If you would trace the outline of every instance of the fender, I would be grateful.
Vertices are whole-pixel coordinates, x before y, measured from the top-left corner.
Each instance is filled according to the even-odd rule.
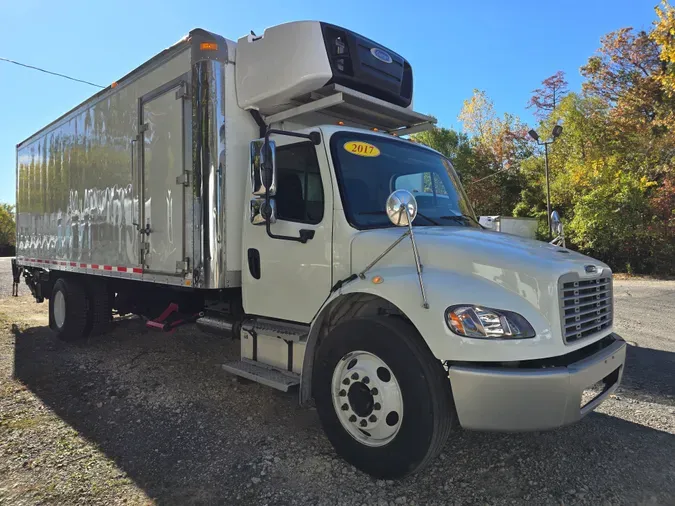
[[[515,287],[511,290],[497,283],[476,275],[435,268],[424,268],[423,275],[429,308],[423,308],[416,269],[411,265],[375,267],[368,272],[365,279],[358,278],[343,285],[328,297],[317,313],[311,324],[303,362],[300,389],[300,403],[305,404],[311,400],[311,381],[314,357],[321,332],[331,311],[347,296],[361,294],[375,298],[398,309],[415,327],[423,337],[431,352],[440,360],[472,362],[523,360],[543,358],[560,354],[562,340],[553,338],[558,334],[551,330],[560,324],[557,320],[550,323],[535,305],[521,296],[514,297]],[[459,337],[450,331],[445,322],[445,309],[454,304],[470,304],[514,311],[526,318],[536,331],[536,337],[527,339],[480,339]],[[377,284],[373,283],[374,276],[379,276],[384,280]]]

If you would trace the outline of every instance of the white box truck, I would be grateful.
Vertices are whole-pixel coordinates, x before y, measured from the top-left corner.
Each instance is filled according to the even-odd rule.
[[[38,302],[49,300],[49,324],[58,338],[72,342],[105,332],[115,314],[138,314],[161,332],[185,323],[241,341],[241,359],[223,365],[226,371],[284,391],[297,390],[302,406],[314,402],[327,436],[340,456],[370,475],[395,479],[421,469],[439,453],[453,428],[505,431],[550,430],[576,421],[599,405],[621,382],[626,345],[613,331],[612,273],[606,264],[556,245],[483,230],[478,223],[451,163],[442,154],[401,137],[432,127],[435,120],[412,110],[413,76],[411,64],[396,52],[349,30],[322,22],[302,21],[270,27],[260,36],[248,35],[235,42],[199,29],[17,145],[17,257],[13,265],[16,278],[22,277]],[[582,392],[599,383],[601,387],[592,399],[582,402]]]

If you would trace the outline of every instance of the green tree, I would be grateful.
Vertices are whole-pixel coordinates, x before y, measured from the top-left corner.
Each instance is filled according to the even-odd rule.
[[[14,206],[4,203],[0,203],[0,247],[11,246],[15,246],[16,232],[16,226],[14,212]]]
[[[468,177],[472,176],[473,166],[473,152],[468,135],[446,128],[434,127],[433,129],[412,135],[411,140],[415,142],[424,144],[438,151],[448,158],[462,178]]]

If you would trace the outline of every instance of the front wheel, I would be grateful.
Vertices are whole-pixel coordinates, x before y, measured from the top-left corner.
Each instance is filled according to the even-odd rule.
[[[456,419],[449,381],[439,360],[433,356],[413,326],[406,322],[393,317],[374,317],[345,321],[333,329],[319,345],[313,378],[313,390],[318,413],[327,436],[338,454],[351,464],[365,472],[379,478],[399,478],[422,469],[441,451]]]

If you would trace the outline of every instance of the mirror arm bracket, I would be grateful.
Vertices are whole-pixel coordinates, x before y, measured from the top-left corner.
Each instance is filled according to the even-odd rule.
[[[271,230],[271,223],[266,219],[266,230],[267,234],[270,238],[282,240],[292,241],[299,242],[303,244],[306,244],[308,240],[313,239],[315,230],[301,230],[299,237],[287,236],[274,234]],[[266,207],[269,203],[268,198],[266,195]]]
[[[396,246],[405,238],[410,234],[410,230],[407,230],[395,241],[385,250],[379,255],[358,274],[359,279],[365,279],[365,274],[393,249]]]
[[[300,138],[304,138],[309,140],[315,145],[321,145],[321,137],[319,132],[314,131],[307,134],[289,131],[268,128],[265,134],[264,139],[264,145],[268,145],[269,141],[270,134],[274,134]]]
[[[421,294],[423,302],[422,307],[426,309],[430,309],[426,295],[424,284],[422,276],[422,268],[418,250],[414,237],[411,217],[407,205],[402,204],[401,208],[404,208],[406,213],[408,217],[408,224],[409,234],[411,241],[413,253],[418,277]]]
[[[320,133],[315,131],[308,134],[300,133],[268,128],[266,131],[264,138],[263,151],[269,144],[269,138],[271,134],[283,135],[293,137],[309,139],[315,145],[319,145],[321,141]],[[305,244],[314,237],[315,231],[308,229],[300,230],[300,237],[287,236],[274,234],[271,230],[271,224],[268,218],[265,225],[267,234],[270,238],[284,240],[299,242]],[[268,185],[266,185],[265,192],[265,203],[266,213],[270,206],[270,198]]]

